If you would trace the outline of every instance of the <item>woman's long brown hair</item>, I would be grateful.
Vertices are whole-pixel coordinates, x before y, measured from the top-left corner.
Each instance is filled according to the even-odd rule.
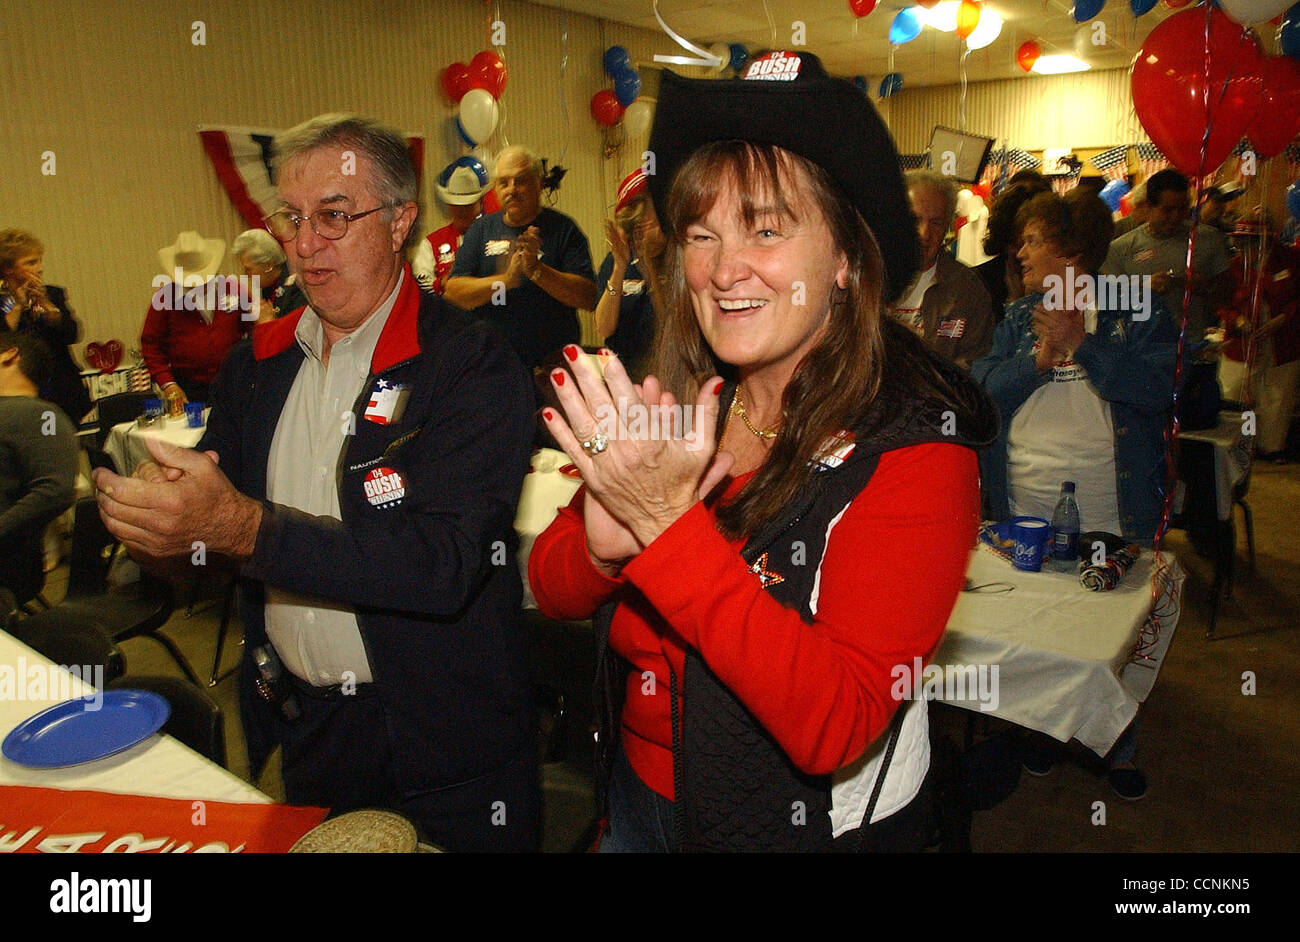
[[[810,464],[831,436],[848,428],[865,435],[869,409],[886,381],[935,402],[951,401],[950,387],[925,356],[917,356],[917,343],[908,331],[887,331],[883,316],[883,262],[874,238],[853,206],[820,166],[774,146],[727,140],[702,146],[679,169],[667,200],[665,230],[671,243],[664,259],[663,286],[649,371],[682,402],[694,402],[701,383],[714,374],[737,380],[736,368],[717,359],[700,330],[685,278],[682,255],[686,227],[706,216],[724,186],[735,186],[747,226],[752,225],[760,205],[771,205],[796,219],[800,213],[820,211],[829,227],[834,245],[828,248],[843,254],[848,264],[847,288],[832,290],[828,321],[821,340],[797,367],[783,394],[781,429],[764,463],[740,494],[718,509],[719,530],[730,538],[750,535],[789,505],[811,474]]]

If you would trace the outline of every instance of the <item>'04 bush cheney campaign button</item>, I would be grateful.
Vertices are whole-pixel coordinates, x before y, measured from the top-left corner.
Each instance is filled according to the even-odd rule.
[[[381,509],[388,509],[400,503],[405,493],[405,481],[397,471],[386,467],[377,467],[368,472],[363,481],[364,494],[371,505]]]

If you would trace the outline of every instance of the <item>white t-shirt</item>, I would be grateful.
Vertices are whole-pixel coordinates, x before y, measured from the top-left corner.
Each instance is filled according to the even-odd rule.
[[[1037,516],[1050,520],[1064,481],[1075,481],[1081,531],[1099,530],[1116,534],[1122,533],[1118,508],[1113,421],[1109,404],[1095,390],[1082,366],[1071,360],[1054,366],[1052,381],[1038,388],[1013,415],[1008,433],[1008,491],[1011,514]],[[1096,311],[1085,311],[1085,328],[1090,335],[1096,331]]]
[[[937,261],[930,268],[918,275],[909,289],[898,301],[891,311],[893,317],[919,335],[923,332],[921,306],[925,292],[935,282],[937,275]]]

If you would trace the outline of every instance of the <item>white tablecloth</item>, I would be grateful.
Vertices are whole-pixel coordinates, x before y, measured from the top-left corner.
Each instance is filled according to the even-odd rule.
[[[1250,447],[1254,436],[1243,436],[1243,413],[1222,410],[1219,414],[1219,423],[1215,428],[1198,431],[1180,432],[1180,440],[1204,442],[1213,445],[1217,518],[1223,522],[1232,516],[1233,490],[1245,475],[1250,466]],[[1181,509],[1181,493],[1175,501],[1175,509]]]
[[[986,590],[961,593],[934,661],[938,665],[998,667],[998,704],[987,713],[1067,742],[1073,737],[1102,756],[1109,751],[1152,689],[1178,620],[1184,574],[1173,555],[1161,553],[1173,582],[1172,603],[1161,608],[1159,640],[1146,652],[1150,659],[1130,663],[1130,655],[1152,607],[1153,556],[1145,552],[1115,590],[1094,593],[1082,587],[1076,573],[1025,573],[981,548],[973,552],[967,574],[969,587],[990,586]],[[981,709],[976,697],[944,700],[975,711]],[[994,592],[997,583],[1015,587],[1010,592]]]
[[[271,803],[272,799],[239,778],[170,737],[156,734],[139,744],[116,755],[70,767],[55,769],[29,769],[0,756],[0,785],[16,785],[75,790],[88,790],[181,799],[252,803]],[[52,662],[0,630],[0,669],[14,671],[15,696],[0,697],[0,740],[24,720],[59,701],[57,695],[35,700],[26,698],[28,693],[39,693],[26,683],[27,672],[34,668],[44,673]],[[88,688],[74,676],[70,676],[68,692],[74,697],[82,695]]]
[[[104,451],[112,458],[121,474],[129,476],[142,461],[152,460],[145,441],[151,436],[181,447],[192,448],[200,441],[204,428],[191,428],[184,417],[164,417],[152,426],[141,427],[134,421],[118,424],[112,428],[105,440]]]

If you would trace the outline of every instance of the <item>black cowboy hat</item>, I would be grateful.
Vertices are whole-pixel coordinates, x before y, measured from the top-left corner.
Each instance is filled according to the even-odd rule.
[[[774,145],[804,157],[825,170],[860,214],[877,241],[886,269],[885,300],[894,301],[910,284],[920,263],[920,251],[916,228],[897,155],[890,133],[863,94],[847,81],[828,76],[815,54],[800,52],[771,52],[749,62],[741,79],[687,79],[670,72],[663,73],[649,149],[655,160],[649,186],[660,220],[666,220],[665,203],[677,168],[701,145],[718,141],[737,140]]]

